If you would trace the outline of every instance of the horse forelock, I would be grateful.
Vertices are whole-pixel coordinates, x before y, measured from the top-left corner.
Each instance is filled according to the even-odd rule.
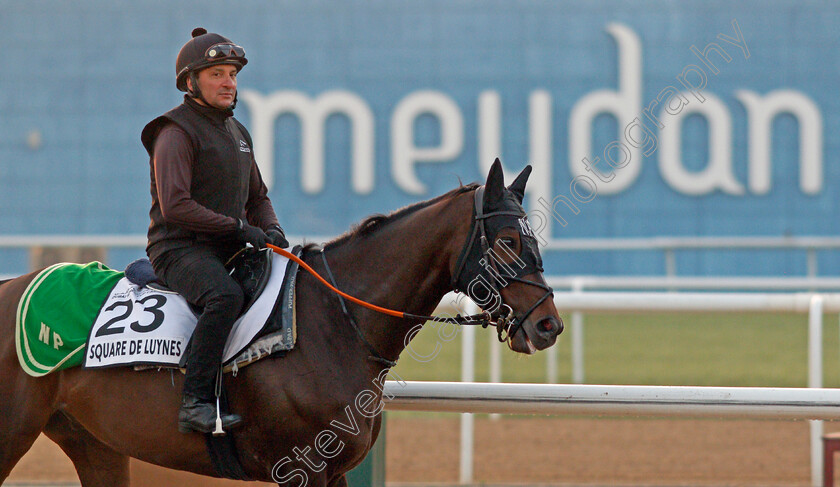
[[[389,224],[411,215],[420,210],[428,207],[445,200],[454,198],[459,195],[474,190],[480,186],[474,182],[466,185],[462,185],[444,194],[431,199],[412,204],[396,210],[387,215],[379,214],[375,214],[367,217],[344,234],[326,244],[326,248],[334,247],[374,234]]]

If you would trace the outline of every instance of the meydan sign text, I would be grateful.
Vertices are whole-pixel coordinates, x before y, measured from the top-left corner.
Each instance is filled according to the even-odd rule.
[[[618,195],[633,185],[642,170],[642,156],[657,156],[661,179],[676,192],[697,197],[717,192],[732,195],[764,195],[772,189],[771,171],[772,123],[780,114],[791,114],[799,126],[799,189],[807,196],[821,193],[823,185],[823,127],[821,111],[812,99],[800,91],[780,89],[762,95],[750,90],[738,90],[733,94],[745,109],[748,124],[746,181],[738,181],[732,166],[732,124],[730,110],[723,101],[705,88],[731,62],[747,62],[751,54],[736,19],[731,26],[702,48],[691,45],[694,63],[675,71],[673,85],[662,86],[655,98],[643,106],[642,44],[638,35],[626,25],[613,23],[605,27],[618,46],[618,87],[591,92],[572,105],[568,124],[569,144],[569,171],[573,178],[566,196],[553,188],[552,94],[539,88],[529,94],[529,161],[535,169],[528,191],[530,208],[540,206],[556,214],[559,201],[574,207],[573,199],[584,204],[596,195]],[[344,90],[327,91],[313,98],[299,91],[283,90],[266,95],[243,89],[241,95],[251,114],[250,125],[262,174],[270,189],[274,182],[274,126],[279,115],[292,114],[300,119],[302,144],[301,187],[306,194],[318,194],[324,190],[324,135],[326,118],[336,114],[346,116],[351,126],[351,189],[358,195],[370,194],[374,189],[374,115],[368,103],[357,94]],[[410,92],[395,104],[391,116],[391,173],[398,188],[410,195],[430,196],[416,174],[416,165],[450,162],[462,154],[465,135],[462,109],[448,94],[432,89]],[[501,151],[501,96],[496,90],[485,90],[477,95],[477,158],[482,175]],[[708,160],[701,171],[688,170],[682,162],[682,123],[690,114],[705,118],[708,128]],[[603,114],[615,116],[619,129],[615,141],[607,145],[603,154],[592,154],[592,128],[595,118]],[[415,142],[414,124],[420,116],[435,116],[441,129],[438,145],[418,147]],[[540,230],[550,230],[550,221]]]

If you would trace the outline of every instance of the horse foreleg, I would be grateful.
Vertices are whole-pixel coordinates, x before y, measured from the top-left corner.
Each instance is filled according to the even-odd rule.
[[[51,417],[44,431],[47,436],[59,445],[71,460],[78,474],[82,487],[129,487],[129,458],[125,455],[118,453],[100,441],[63,413],[59,412]]]

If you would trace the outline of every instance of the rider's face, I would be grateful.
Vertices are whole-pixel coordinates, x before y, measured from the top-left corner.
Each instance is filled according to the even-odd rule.
[[[237,66],[223,64],[209,67],[198,72],[197,78],[198,82],[198,86],[206,103],[213,107],[220,109],[227,109],[233,104],[236,94],[237,78]],[[202,103],[202,99],[198,99],[198,103]]]

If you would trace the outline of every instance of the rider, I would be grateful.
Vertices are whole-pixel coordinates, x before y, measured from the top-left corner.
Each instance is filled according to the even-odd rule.
[[[181,431],[211,432],[216,424],[215,380],[222,358],[226,339],[243,305],[243,291],[223,266],[245,243],[261,249],[269,243],[285,248],[288,244],[274,211],[253,155],[251,137],[243,125],[232,116],[237,99],[237,75],[247,63],[244,50],[223,36],[196,27],[191,38],[181,49],[176,60],[176,87],[187,93],[182,104],[150,122],[142,131],[141,140],[150,156],[152,201],[147,251],[158,278],[202,310],[188,352],[182,404],[178,416],[178,426]],[[242,423],[242,417],[226,413],[222,418],[223,427],[234,427]]]

